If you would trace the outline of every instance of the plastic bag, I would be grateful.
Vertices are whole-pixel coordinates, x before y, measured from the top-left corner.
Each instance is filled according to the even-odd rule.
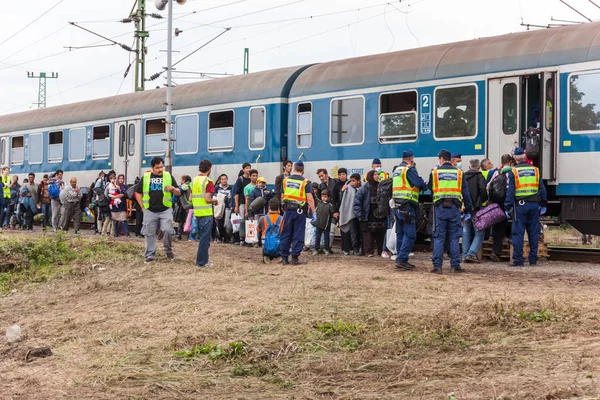
[[[394,218],[394,222],[391,228],[386,231],[386,246],[388,250],[394,254],[397,254],[396,243],[396,222]]]
[[[249,244],[251,244],[258,243],[257,222],[251,220],[247,220],[246,223],[246,229],[245,242]]]
[[[241,217],[239,214],[235,213],[231,213],[230,221],[232,228],[232,232],[235,233],[239,232],[240,231]]]
[[[188,213],[184,227],[184,231],[185,233],[189,233],[192,232],[192,225],[194,217],[193,214],[193,210],[189,210]]]
[[[230,236],[233,232],[233,227],[231,221],[231,209],[227,209],[225,210],[224,221],[224,226],[226,231]]]
[[[316,237],[316,227],[311,224],[311,219],[307,219],[305,229],[305,240],[304,244],[306,248],[307,247],[314,248]],[[329,243],[331,247],[335,238],[335,227],[332,223],[329,234],[330,235],[330,239]],[[325,248],[325,232],[321,237],[320,244],[320,248],[323,249]]]

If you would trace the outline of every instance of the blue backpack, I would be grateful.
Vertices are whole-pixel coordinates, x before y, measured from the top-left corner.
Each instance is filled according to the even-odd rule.
[[[60,191],[60,190],[57,184],[55,183],[51,183],[48,188],[48,194],[52,200],[53,198],[54,200],[59,199]]]
[[[273,224],[269,216],[266,214],[265,219],[267,226],[265,236],[263,244],[263,254],[270,257],[276,257],[280,256],[280,233],[282,218],[282,216],[278,216],[275,224]]]

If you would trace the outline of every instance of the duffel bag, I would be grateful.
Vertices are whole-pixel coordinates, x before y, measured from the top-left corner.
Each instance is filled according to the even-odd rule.
[[[480,210],[472,217],[474,226],[478,231],[482,231],[489,228],[494,225],[505,220],[506,218],[505,214],[498,204],[491,204]]]

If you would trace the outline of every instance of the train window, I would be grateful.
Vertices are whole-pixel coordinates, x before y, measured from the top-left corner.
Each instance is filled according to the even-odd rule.
[[[435,89],[435,116],[434,137],[437,139],[470,138],[477,136],[477,89],[475,85],[467,85],[469,86],[447,87],[443,87]]]
[[[517,85],[514,83],[509,83],[504,85],[502,89],[503,93],[502,107],[503,129],[503,133],[507,135],[512,135],[516,133],[518,120],[517,107],[518,97],[517,90]]]
[[[24,136],[18,136],[16,137],[12,137],[11,148],[11,164],[22,164],[24,160]]]
[[[266,115],[266,111],[264,107],[250,108],[249,136],[249,148],[252,150],[259,150],[264,149],[265,145],[265,137]]]
[[[546,86],[545,91],[546,95],[545,104],[545,125],[547,131],[553,131],[553,122],[554,90],[554,80],[549,78],[546,82]]]
[[[354,145],[364,143],[364,97],[353,97],[355,98],[334,99],[331,103],[330,145]]]
[[[48,162],[59,162],[63,160],[63,148],[64,144],[63,137],[63,131],[54,131],[49,133]]]
[[[166,133],[165,135],[166,130],[165,123],[164,119],[156,119],[152,120],[146,120],[145,145],[145,155],[160,154],[164,154],[166,151]]]
[[[591,73],[589,74],[572,74],[569,78],[569,131],[576,133],[600,133],[600,73]]]
[[[379,137],[380,143],[388,143],[404,141],[414,141],[417,137],[417,114],[416,110],[417,104],[417,95],[416,91],[384,94],[380,95],[380,116]]]
[[[177,116],[175,120],[175,154],[195,154],[198,150],[198,115],[193,115]]]
[[[28,152],[28,160],[29,164],[41,164],[43,159],[43,136],[40,132],[40,134],[35,134],[29,135]]]
[[[127,144],[128,149],[128,155],[130,156],[134,156],[135,154],[135,126],[132,122],[132,124],[129,124],[128,135],[128,141],[127,139],[128,145]]]
[[[79,128],[70,130],[69,135],[69,161],[80,161],[85,160],[86,142],[86,130],[83,128]]]
[[[208,147],[208,151],[229,151],[233,150],[234,144],[234,113],[231,109],[230,111],[226,111],[209,113]]]
[[[99,159],[108,158],[110,153],[110,129],[108,125],[93,127],[92,150],[92,159]]]
[[[126,142],[125,131],[125,125],[120,125],[119,130],[118,145],[119,143],[119,156],[124,158],[125,154],[125,146]]]
[[[6,163],[6,139],[3,138],[0,142],[0,164],[5,165]]]
[[[297,109],[297,148],[307,148],[311,147],[312,143],[312,103],[299,103]]]

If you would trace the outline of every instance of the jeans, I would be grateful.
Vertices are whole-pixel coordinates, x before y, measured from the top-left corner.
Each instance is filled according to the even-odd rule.
[[[476,257],[477,252],[483,241],[485,231],[477,231],[474,226],[472,219],[467,219],[469,220],[464,221],[463,228],[462,253],[462,259],[465,260],[467,256]]]
[[[328,250],[331,246],[330,245],[330,224],[327,228],[323,229],[317,227],[316,230],[314,249],[317,250],[321,249],[320,248],[321,238],[324,234],[324,249]]]
[[[171,209],[168,209],[162,212],[153,212],[145,208],[143,212],[144,214],[142,232],[145,237],[146,248],[145,253],[145,258],[151,258],[155,257],[156,249],[156,235],[158,227],[163,231],[163,243],[164,251],[168,254],[172,253],[172,239],[174,234],[173,223],[173,213]]]
[[[199,242],[196,261],[196,265],[203,266],[207,264],[209,260],[209,250],[211,239],[211,234],[213,226],[213,216],[207,216],[203,217],[195,217],[197,222],[198,228],[198,235],[200,240]]]
[[[60,220],[59,219],[61,211],[61,204],[59,200],[55,199],[51,199],[52,221],[52,226],[54,230],[58,230],[60,228],[59,225]]]
[[[52,217],[51,203],[41,203],[41,209],[40,209],[43,216],[43,222],[42,226],[45,228],[51,226],[51,215]]]
[[[113,233],[116,238],[120,235],[121,231],[123,231],[124,235],[127,236],[129,235],[128,229],[128,225],[127,220],[123,221],[119,221],[113,220]]]

